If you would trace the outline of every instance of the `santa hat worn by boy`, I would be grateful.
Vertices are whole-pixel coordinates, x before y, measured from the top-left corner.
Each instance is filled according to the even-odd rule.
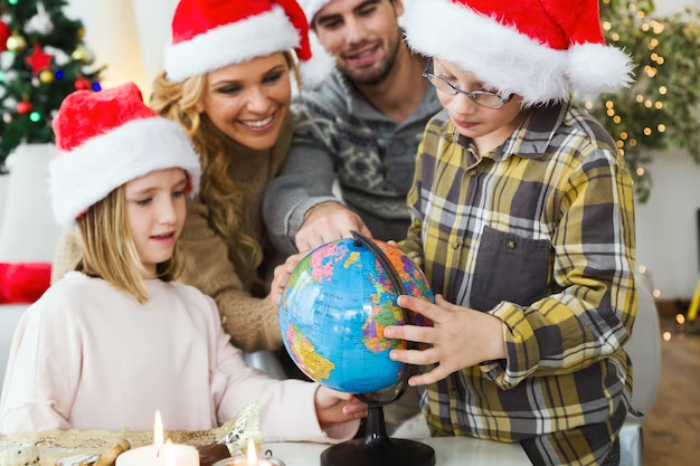
[[[49,186],[54,214],[59,224],[69,228],[88,208],[104,198],[115,189],[129,181],[154,171],[172,168],[181,168],[187,172],[190,193],[194,194],[198,188],[201,175],[200,161],[193,149],[190,140],[177,123],[158,116],[154,111],[144,104],[140,90],[132,82],[118,87],[97,92],[79,91],[72,93],[63,101],[53,124],[58,154],[49,167]]]
[[[524,98],[524,106],[564,100],[571,97],[585,98],[630,85],[632,65],[629,57],[617,48],[606,46],[600,26],[598,0],[519,0],[404,0],[405,10],[403,21],[409,46],[418,52],[428,56],[440,57],[472,73],[489,86],[493,86],[504,94],[518,94]]]
[[[241,63],[277,52],[294,49],[298,59],[302,82],[305,87],[315,87],[329,75],[335,63],[332,58],[321,46],[314,46],[313,51],[309,38],[309,26],[303,11],[296,0],[180,0],[172,20],[172,43],[166,48],[164,57],[166,75],[169,80],[178,82],[197,75],[201,75],[232,64]]]

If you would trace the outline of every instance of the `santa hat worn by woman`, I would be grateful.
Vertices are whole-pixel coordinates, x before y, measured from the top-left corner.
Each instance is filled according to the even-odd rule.
[[[165,51],[165,68],[167,79],[174,82],[179,82],[193,76],[204,74],[229,65],[248,61],[254,58],[294,49],[298,58],[303,86],[314,87],[329,75],[335,65],[332,58],[321,46],[314,46],[313,52],[309,37],[309,25],[303,11],[296,0],[181,0],[176,9],[172,23],[172,41]]]
[[[154,171],[172,168],[181,168],[187,172],[189,184],[188,189],[192,195],[198,188],[201,175],[200,161],[192,147],[189,139],[178,124],[159,116],[143,102],[140,90],[132,82],[112,89],[106,89],[100,92],[78,91],[71,94],[63,101],[53,124],[58,154],[49,167],[49,186],[54,214],[59,224],[68,228],[94,204],[108,196],[110,192],[129,181]]]
[[[598,0],[576,0],[572,1],[548,0],[404,0],[405,10],[403,21],[409,46],[418,52],[428,56],[440,57],[474,74],[487,85],[495,87],[504,94],[522,95],[525,106],[569,99],[572,95],[577,98],[585,98],[631,85],[631,60],[623,51],[605,45],[599,18]]]

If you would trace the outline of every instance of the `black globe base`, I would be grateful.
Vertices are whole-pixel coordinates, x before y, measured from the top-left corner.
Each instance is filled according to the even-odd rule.
[[[355,439],[331,447],[323,451],[321,455],[321,466],[435,466],[435,451],[427,445],[416,441],[404,439],[392,439],[387,435],[382,407],[370,405],[366,427],[367,427],[365,439]]]
[[[321,455],[321,466],[432,466],[436,464],[434,450],[427,445],[412,440],[384,438],[386,439],[376,439],[369,443],[364,439],[356,439],[336,445],[325,450]]]

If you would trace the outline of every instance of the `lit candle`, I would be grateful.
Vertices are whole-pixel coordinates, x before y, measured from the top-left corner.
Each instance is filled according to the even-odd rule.
[[[123,453],[117,457],[116,466],[199,466],[199,452],[193,447],[185,445],[172,444],[169,439],[165,446],[163,441],[164,437],[162,423],[160,414],[157,410],[154,423],[154,444],[142,447],[133,449]]]
[[[266,458],[258,459],[257,455],[256,446],[253,439],[249,439],[247,455],[246,457],[238,456],[217,462],[214,466],[285,466],[281,460],[274,458]]]

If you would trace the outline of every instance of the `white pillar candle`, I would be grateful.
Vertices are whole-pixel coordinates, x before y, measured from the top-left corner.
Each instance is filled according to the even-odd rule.
[[[160,413],[158,410],[155,415],[154,428],[154,444],[133,449],[123,453],[117,457],[116,466],[199,466],[199,453],[197,449],[193,447],[185,445],[173,444],[169,439],[164,445],[163,440],[164,436]]]
[[[185,445],[167,443],[164,447],[158,448],[154,445],[149,445],[131,450],[123,453],[117,457],[116,466],[199,466],[199,452],[193,447]],[[169,456],[174,463],[170,464],[165,463]],[[172,454],[167,452],[168,447]]]

